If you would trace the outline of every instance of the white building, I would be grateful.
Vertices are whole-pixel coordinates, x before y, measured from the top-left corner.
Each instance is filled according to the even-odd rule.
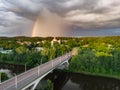
[[[35,50],[40,51],[44,50],[43,49],[42,47],[35,47]]]
[[[0,50],[0,53],[7,54],[9,54],[13,51],[11,50]]]
[[[60,45],[61,41],[62,40],[58,40],[54,37],[52,41],[51,42],[51,48],[54,44],[54,42],[58,42]]]

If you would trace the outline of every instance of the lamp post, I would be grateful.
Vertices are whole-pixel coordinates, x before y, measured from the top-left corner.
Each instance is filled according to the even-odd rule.
[[[53,66],[53,59],[52,61],[52,68]]]
[[[25,73],[27,70],[27,63],[25,63]]]
[[[62,59],[60,56],[60,63],[62,62],[61,58]]]
[[[1,78],[2,74],[0,69],[0,85],[2,81],[1,79],[3,78]]]
[[[38,77],[39,75],[39,64],[37,64],[38,66]]]
[[[41,65],[42,63],[42,58],[41,60]]]
[[[17,77],[16,73],[14,73],[15,77],[15,86],[17,90]]]

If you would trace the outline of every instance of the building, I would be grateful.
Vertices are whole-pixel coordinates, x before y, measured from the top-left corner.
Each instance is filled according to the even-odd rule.
[[[51,48],[53,46],[55,42],[58,42],[60,45],[61,41],[62,40],[58,40],[54,37],[52,41],[51,42]]]
[[[35,50],[40,51],[44,50],[43,49],[42,47],[35,47]]]
[[[0,50],[0,53],[7,54],[9,54],[13,51],[11,50]]]

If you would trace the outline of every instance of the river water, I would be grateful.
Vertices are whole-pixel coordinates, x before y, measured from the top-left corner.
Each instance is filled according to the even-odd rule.
[[[120,90],[120,80],[115,79],[111,78],[96,76],[87,75],[83,74],[73,73],[68,73],[61,71],[53,71],[55,72],[51,75],[52,77],[52,79],[51,79],[54,83],[54,90]]]
[[[113,79],[100,77],[91,76],[87,75],[77,74],[71,74],[68,81],[67,82],[63,87],[61,90],[120,90],[120,80]]]
[[[54,70],[53,73],[51,73],[48,75],[42,80],[44,83],[41,83],[45,85],[47,83],[45,83],[47,79],[49,79],[53,82],[54,86],[54,90],[120,90],[120,80],[115,79],[111,78],[102,77],[98,76],[94,76],[81,74],[75,73],[64,72],[59,70]],[[0,69],[3,68],[7,69],[5,68],[9,67],[9,70],[13,71],[15,73],[19,73],[24,72],[24,66],[19,66],[18,68],[14,68],[17,66],[11,65],[10,66],[6,64],[5,65],[1,64],[3,65],[0,64]]]

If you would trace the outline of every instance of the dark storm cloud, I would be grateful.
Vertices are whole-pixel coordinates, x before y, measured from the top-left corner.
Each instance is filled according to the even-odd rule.
[[[79,31],[73,30],[67,30],[71,35],[72,33],[80,31],[81,33],[81,30],[88,32],[93,32],[92,29],[96,30],[95,34],[96,33],[101,31],[104,33],[108,33],[105,31],[111,31],[116,32],[117,29],[117,34],[119,33],[120,35],[120,32],[118,32],[120,27],[120,1],[118,0],[0,0],[0,35],[30,35],[33,26],[35,21],[38,16],[44,16],[43,12],[49,11],[48,16],[46,16],[42,18],[51,18],[49,15],[53,18],[54,16],[58,18],[58,20],[52,20],[55,21],[59,21],[59,19],[60,19],[62,23],[69,27],[80,27],[76,29]],[[113,28],[118,28],[114,30]],[[104,34],[99,33],[99,34],[104,35]],[[93,35],[90,33],[89,33],[89,34]]]

